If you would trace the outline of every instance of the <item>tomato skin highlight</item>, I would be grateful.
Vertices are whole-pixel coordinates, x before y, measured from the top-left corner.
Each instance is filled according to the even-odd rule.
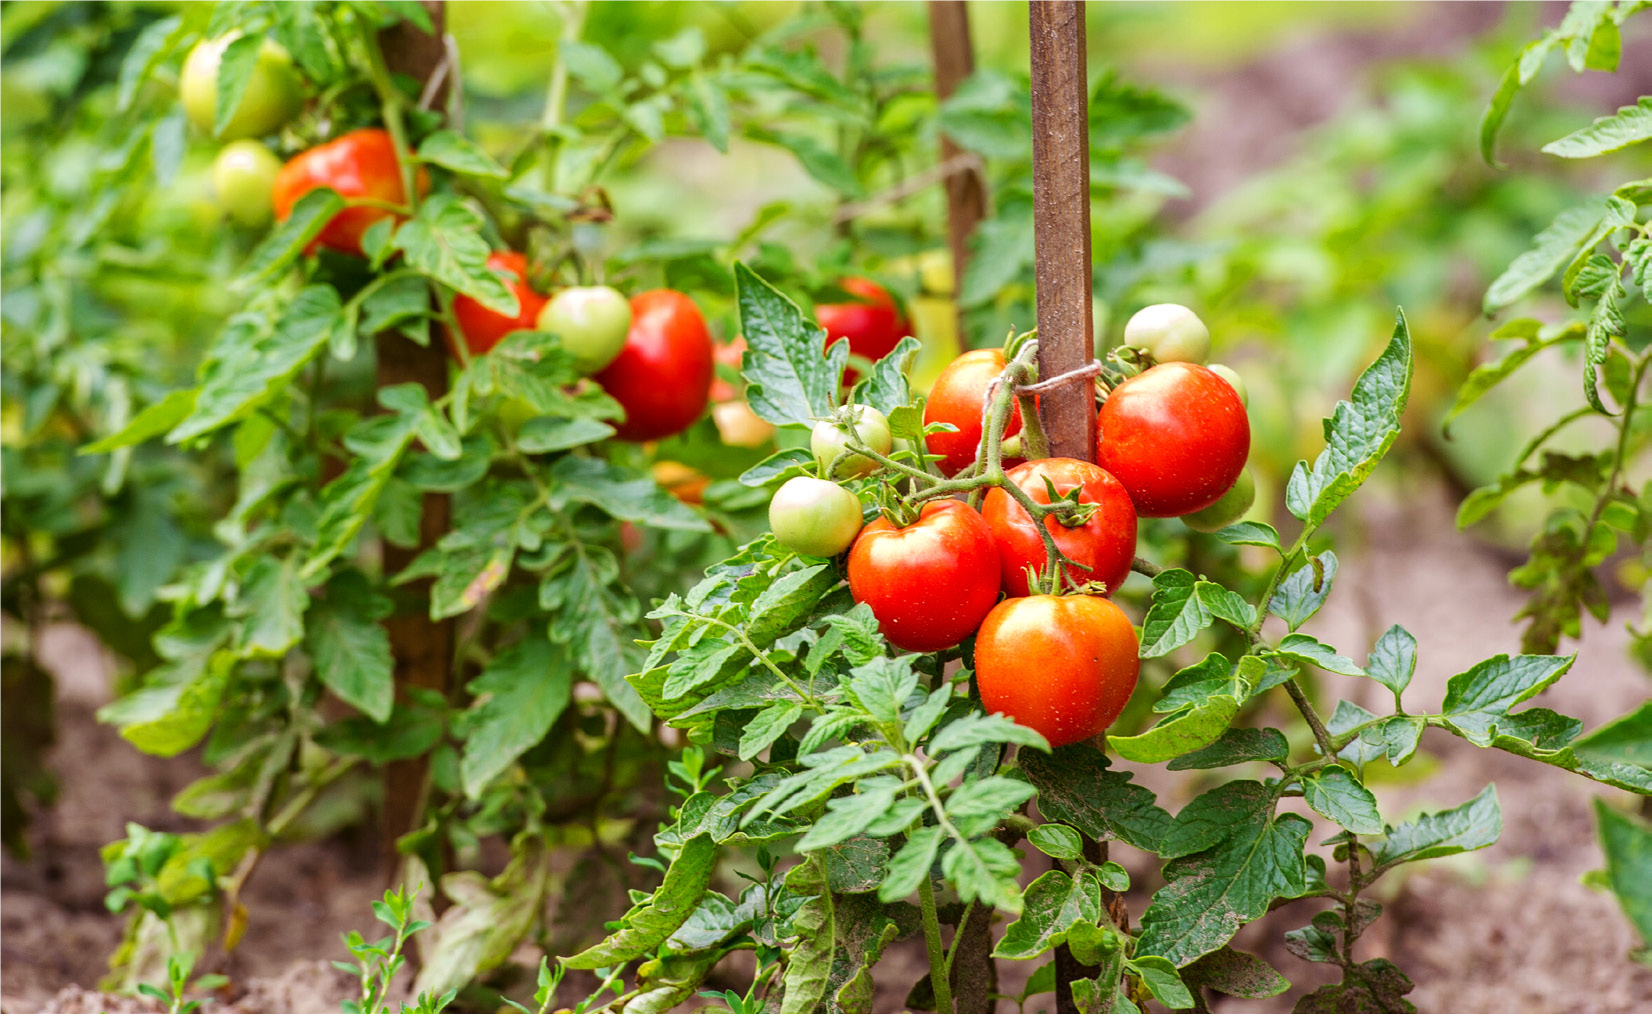
[[[938,422],[951,423],[958,431],[929,434],[925,438],[929,453],[943,455],[937,466],[945,476],[954,476],[972,464],[983,436],[982,419],[988,385],[1006,369],[1007,361],[1002,351],[997,349],[982,349],[963,353],[943,370],[931,389],[924,411],[924,425]],[[1014,403],[1003,434],[1005,438],[1018,434],[1022,426],[1019,405]],[[1020,463],[1020,459],[1008,458],[1002,462],[1006,468]]]
[[[636,442],[660,439],[688,428],[705,412],[714,371],[712,339],[701,313],[689,297],[675,290],[659,289],[636,294],[631,300],[632,322],[623,348],[610,365],[593,378],[627,411],[625,420],[615,424],[619,439]]]
[[[1132,625],[1121,609],[1109,599],[1085,595],[1037,596],[1007,599],[989,613],[977,634],[974,657],[976,676],[984,708],[990,713],[1003,713],[1021,725],[1041,733],[1054,748],[1084,740],[1103,732],[1121,713],[1134,690],[1139,675],[1138,640]]]
[[[873,280],[862,277],[851,277],[840,280],[839,287],[860,299],[854,302],[820,304],[816,306],[816,319],[827,332],[826,347],[840,339],[848,339],[850,353],[876,362],[889,353],[911,330],[889,292]]]
[[[1064,587],[1072,589],[1089,582],[1104,582],[1111,595],[1128,576],[1134,559],[1138,525],[1136,511],[1122,482],[1097,465],[1071,458],[1048,458],[1025,463],[1009,471],[1007,477],[1041,505],[1051,502],[1043,479],[1048,476],[1059,496],[1080,487],[1079,501],[1099,506],[1087,523],[1070,529],[1052,516],[1044,520],[1059,549],[1075,562],[1089,566],[1090,571],[1066,567]],[[981,510],[999,550],[1003,593],[1011,597],[1030,595],[1027,567],[1042,572],[1047,560],[1046,548],[1031,516],[1009,493],[997,487],[989,489]]]
[[[489,255],[486,262],[488,268],[503,277],[505,284],[517,295],[519,308],[514,318],[490,309],[469,296],[457,295],[453,302],[453,312],[470,353],[475,356],[488,352],[504,337],[513,331],[534,329],[541,309],[546,302],[546,297],[533,290],[528,282],[528,263],[525,255],[512,251],[498,251]]]
[[[847,565],[849,587],[854,600],[870,605],[884,637],[900,649],[928,653],[957,645],[974,632],[997,600],[999,579],[997,552],[989,527],[979,514],[962,501],[941,500],[925,503],[915,524],[900,529],[881,516],[865,526],[850,549]]]
[[[1098,416],[1098,463],[1123,483],[1141,517],[1170,517],[1184,515],[1211,506],[1234,485],[1247,460],[1251,433],[1245,409],[1233,387],[1224,378],[1201,365],[1176,362],[1161,364],[1121,383],[1110,393]]]
[[[403,205],[407,200],[392,139],[383,128],[363,128],[307,150],[291,158],[276,177],[271,193],[277,220],[286,221],[298,200],[307,192],[328,186],[345,199],[366,198]],[[368,228],[383,218],[404,217],[382,207],[359,206],[342,209],[328,222],[312,244],[359,256],[363,255],[361,240]],[[429,190],[428,175],[420,168],[415,182],[421,195]]]

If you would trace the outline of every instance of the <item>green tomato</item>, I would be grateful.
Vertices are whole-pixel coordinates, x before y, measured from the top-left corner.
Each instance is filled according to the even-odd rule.
[[[876,409],[866,406],[853,406],[844,413],[842,417],[817,421],[812,429],[810,445],[811,451],[823,468],[829,468],[839,453],[845,451],[850,440],[849,419],[853,419],[854,429],[859,438],[858,443],[879,454],[888,455],[892,448],[892,435],[886,416]],[[857,454],[845,457],[834,472],[835,477],[850,478],[871,474],[881,467],[878,462],[866,456]]]
[[[624,347],[632,321],[632,307],[623,295],[608,286],[569,287],[555,294],[539,313],[537,329],[558,335],[563,348],[574,355],[580,371],[586,375],[597,373],[612,363]]]
[[[225,141],[266,135],[280,128],[298,112],[304,101],[303,83],[287,51],[273,40],[264,39],[240,101],[222,133],[214,135]],[[225,49],[239,34],[231,33],[218,39],[199,42],[186,57],[180,80],[181,99],[188,119],[201,131],[213,136],[216,114],[219,68]]]
[[[771,500],[769,514],[771,528],[780,544],[795,552],[816,557],[833,557],[846,551],[860,531],[862,518],[859,502],[853,493],[830,481],[798,475],[784,483]]]
[[[1254,503],[1256,493],[1255,480],[1250,470],[1246,468],[1227,492],[1211,506],[1181,517],[1182,522],[1193,530],[1206,533],[1216,532],[1239,521]]]
[[[1124,344],[1147,349],[1157,362],[1185,362],[1203,364],[1208,357],[1210,349],[1210,335],[1207,327],[1192,311],[1180,304],[1152,304],[1136,312],[1127,322],[1124,332]]]
[[[213,185],[221,204],[235,221],[249,227],[260,227],[268,224],[272,217],[272,185],[282,166],[281,160],[258,140],[244,139],[230,143],[220,150],[213,163],[212,176]]]
[[[1245,383],[1240,375],[1232,368],[1222,364],[1210,364],[1208,368],[1213,372],[1220,376],[1230,384],[1238,395],[1242,404],[1248,408],[1248,393]]]

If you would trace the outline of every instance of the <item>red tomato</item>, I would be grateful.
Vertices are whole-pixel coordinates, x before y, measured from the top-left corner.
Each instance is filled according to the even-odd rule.
[[[489,269],[500,275],[517,296],[520,308],[515,316],[508,316],[488,308],[469,296],[459,295],[453,301],[453,312],[472,355],[487,353],[507,334],[520,330],[531,330],[536,327],[538,314],[548,298],[534,291],[528,283],[528,265],[525,255],[512,251],[499,251],[490,254],[486,262]]]
[[[900,529],[881,516],[865,526],[851,547],[846,567],[852,598],[870,605],[886,640],[907,651],[931,652],[954,646],[973,633],[998,599],[998,556],[989,527],[979,514],[962,501],[941,500],[924,503],[917,522]]]
[[[1006,369],[1007,361],[1001,349],[986,349],[967,352],[957,358],[942,371],[931,389],[924,411],[924,424],[943,422],[957,427],[957,431],[927,435],[926,441],[930,453],[944,455],[937,465],[944,475],[953,476],[973,463],[983,436],[982,419],[988,385]],[[1008,437],[1020,432],[1022,424],[1018,405],[1013,405],[1003,436]],[[1020,459],[1006,458],[1003,462],[1006,467],[1019,463]]]
[[[889,353],[911,330],[889,292],[876,282],[862,277],[850,277],[839,281],[839,287],[860,299],[854,302],[820,304],[816,306],[817,320],[827,332],[826,346],[840,339],[847,339],[851,353],[875,362]]]
[[[1018,723],[1041,734],[1055,747],[1078,742],[1101,733],[1119,716],[1136,686],[1139,668],[1137,635],[1127,617],[1112,601],[1097,596],[1036,596],[1007,599],[991,611],[980,627],[975,646],[975,672],[983,704],[988,712],[1005,714]]]
[[[1060,550],[1077,563],[1090,567],[1088,571],[1067,566],[1065,586],[1071,588],[1089,582],[1105,582],[1109,594],[1117,590],[1131,571],[1137,536],[1137,514],[1123,485],[1107,471],[1089,462],[1068,458],[1051,458],[1028,462],[1010,470],[1007,476],[1039,505],[1051,502],[1043,479],[1047,477],[1061,496],[1078,486],[1080,502],[1099,505],[1087,523],[1070,529],[1052,516],[1044,521]],[[994,486],[987,494],[982,511],[998,546],[1004,594],[1012,597],[1029,595],[1028,567],[1042,573],[1047,557],[1044,544],[1030,515],[1008,492]]]
[[[334,140],[302,152],[285,163],[272,187],[272,201],[277,219],[285,222],[298,199],[314,189],[330,187],[346,199],[365,198],[399,204],[407,200],[391,135],[378,127],[353,131]],[[395,213],[380,207],[360,206],[341,210],[321,231],[315,243],[343,252],[362,255],[361,237],[372,224]],[[428,175],[420,168],[416,183],[421,194],[428,190]]]
[[[626,419],[616,427],[619,438],[631,441],[656,440],[688,429],[705,411],[713,373],[713,342],[702,315],[688,296],[674,290],[660,289],[641,293],[631,298],[632,323],[623,349],[610,365],[594,378],[626,411]]]
[[[1233,486],[1246,464],[1251,436],[1245,409],[1231,384],[1204,366],[1183,362],[1160,364],[1118,385],[1108,396],[1098,416],[1098,463],[1123,483],[1140,517],[1176,517],[1211,506]]]

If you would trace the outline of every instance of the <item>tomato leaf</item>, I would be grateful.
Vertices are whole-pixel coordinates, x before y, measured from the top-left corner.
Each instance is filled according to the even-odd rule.
[[[1230,727],[1216,743],[1172,759],[1167,766],[1171,770],[1203,769],[1226,766],[1252,761],[1282,762],[1289,758],[1288,742],[1280,731],[1272,728],[1258,729],[1243,727]]]
[[[916,338],[907,335],[886,355],[876,363],[869,375],[855,385],[849,400],[857,404],[868,405],[887,415],[911,402],[911,393],[906,373],[921,346]]]
[[[1239,707],[1239,698],[1226,694],[1214,694],[1189,710],[1176,714],[1141,735],[1126,737],[1109,737],[1108,744],[1125,759],[1144,763],[1154,763],[1165,761],[1217,741],[1228,727]]]
[[[454,131],[444,129],[435,132],[426,137],[419,147],[417,154],[417,160],[441,166],[462,175],[501,179],[509,178],[510,172],[474,142]]]
[[[1372,844],[1373,857],[1377,867],[1384,868],[1404,862],[1411,862],[1451,855],[1483,848],[1495,843],[1501,834],[1502,818],[1495,785],[1488,785],[1477,797],[1453,809],[1426,814],[1389,830],[1385,838]]]
[[[1106,755],[1092,749],[1077,746],[1060,748],[1048,755],[1023,752],[1017,758],[1027,778],[1039,790],[1038,809],[1045,820],[1065,823],[1098,840],[1118,839],[1137,848],[1155,853],[1172,823],[1171,815],[1158,806],[1152,790],[1132,783],[1132,773],[1111,770]]]
[[[1403,312],[1397,314],[1395,326],[1387,348],[1357,379],[1349,401],[1339,402],[1332,417],[1323,422],[1327,446],[1310,468],[1305,462],[1298,462],[1287,487],[1287,506],[1297,518],[1317,526],[1364,482],[1398,436],[1401,416],[1408,397],[1413,364],[1412,344]]]
[[[1174,859],[1163,868],[1167,884],[1155,894],[1140,920],[1141,934],[1135,949],[1136,956],[1159,955],[1180,966],[1224,945],[1243,924],[1261,916],[1275,897],[1297,897],[1307,889],[1304,848],[1312,823],[1297,814],[1272,815],[1263,811],[1234,829],[1221,844],[1196,854]]]
[[[517,294],[485,263],[491,251],[483,235],[485,222],[477,211],[455,195],[435,194],[421,203],[414,217],[402,223],[394,234],[393,247],[404,252],[408,266],[506,316],[515,316],[520,310]]]
[[[742,331],[749,345],[742,361],[748,400],[755,413],[775,425],[811,426],[815,420],[827,417],[838,402],[838,393],[848,354],[847,341],[838,341],[822,354],[825,339],[824,330],[806,319],[795,303],[739,262],[735,266],[736,291]]]
[[[1153,580],[1153,601],[1142,627],[1141,658],[1159,657],[1189,642],[1212,622],[1213,617],[1196,592],[1197,580],[1193,574],[1180,568],[1162,570]]]
[[[294,205],[285,221],[278,223],[253,252],[233,288],[243,292],[267,284],[292,265],[334,216],[346,207],[343,197],[330,188],[319,188],[305,193]]]
[[[1014,960],[1029,960],[1046,953],[1065,942],[1069,929],[1079,922],[1094,923],[1102,917],[1101,886],[1092,873],[1082,873],[1075,878],[1060,870],[1052,870],[1037,878],[1025,890],[1022,912],[1018,918],[1007,926],[992,953],[993,957]]]
[[[1381,834],[1384,828],[1374,795],[1342,767],[1333,765],[1311,773],[1303,780],[1305,800],[1312,809],[1350,831],[1359,834]]]
[[[1338,560],[1334,553],[1328,550],[1318,556],[1309,558],[1306,563],[1283,580],[1268,605],[1269,612],[1285,621],[1289,630],[1295,631],[1319,610],[1329,595],[1338,567]]]
[[[643,906],[627,915],[621,928],[602,942],[563,960],[566,966],[577,969],[609,967],[635,959],[654,950],[684,923],[705,894],[720,851],[709,835],[701,834],[687,841],[672,862],[661,885]]]
[[[466,796],[475,800],[487,785],[522,754],[543,740],[571,700],[571,668],[559,648],[546,638],[531,634],[500,652],[467,687],[476,700],[466,714],[464,750],[460,761],[460,774]]]
[[[344,570],[328,581],[326,596],[313,602],[306,619],[305,641],[319,678],[338,697],[381,724],[389,719],[394,701],[393,662],[388,635],[380,623],[392,610],[391,600],[377,593],[358,570]]]
[[[1590,124],[1542,147],[1544,153],[1566,158],[1592,158],[1652,139],[1652,96],[1642,96],[1635,105],[1621,107],[1614,115],[1598,118]]]

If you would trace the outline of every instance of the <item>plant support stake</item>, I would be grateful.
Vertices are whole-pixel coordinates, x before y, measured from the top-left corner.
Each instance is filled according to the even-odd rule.
[[[1037,314],[1040,377],[1052,377],[1080,368],[1094,357],[1091,310],[1091,257],[1085,7],[1081,0],[1034,0],[1029,4]],[[1092,384],[1084,380],[1041,395],[1039,414],[1049,439],[1051,456],[1095,460],[1096,418]]]
[[[975,69],[966,0],[929,0],[929,15],[937,100],[944,102]],[[945,174],[944,183],[947,200],[949,241],[953,262],[955,296],[962,293],[962,284],[969,257],[969,242],[985,213],[985,189],[978,163]],[[941,166],[953,165],[964,152],[944,133],[940,142]]]

